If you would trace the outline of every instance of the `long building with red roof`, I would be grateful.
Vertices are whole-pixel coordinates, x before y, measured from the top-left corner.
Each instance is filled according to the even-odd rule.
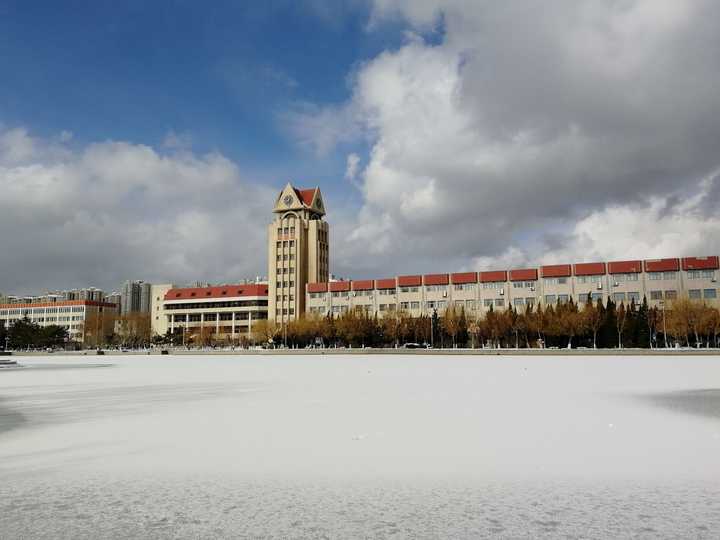
[[[504,309],[511,307],[521,310],[541,304],[545,305],[573,301],[580,304],[591,301],[612,299],[615,303],[629,305],[633,302],[637,305],[646,297],[650,305],[662,306],[682,297],[718,306],[718,272],[720,267],[718,256],[694,257],[547,265],[539,267],[452,273],[396,276],[391,278],[309,283],[306,289],[307,312],[316,315],[341,314],[355,308],[381,316],[401,310],[412,315],[428,315],[436,310],[440,313],[451,306],[464,309],[469,315],[481,316],[490,309]]]

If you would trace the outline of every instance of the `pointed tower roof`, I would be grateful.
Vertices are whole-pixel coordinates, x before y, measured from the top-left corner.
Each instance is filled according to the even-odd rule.
[[[319,187],[307,189],[299,189],[295,187],[290,183],[287,183],[285,187],[280,193],[278,197],[273,211],[277,213],[292,210],[309,210],[320,215],[325,215],[325,210],[324,205]]]

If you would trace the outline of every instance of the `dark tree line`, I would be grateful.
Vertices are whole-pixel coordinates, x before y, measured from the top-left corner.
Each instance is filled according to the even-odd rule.
[[[42,327],[26,318],[15,321],[9,328],[0,327],[0,348],[4,348],[7,340],[9,349],[48,348],[63,347],[69,339],[68,331],[63,327],[56,325],[51,325],[46,327]]]

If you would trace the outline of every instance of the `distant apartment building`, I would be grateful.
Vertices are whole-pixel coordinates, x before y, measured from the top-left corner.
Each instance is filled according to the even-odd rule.
[[[143,281],[126,281],[121,288],[121,306],[120,311],[121,315],[127,315],[133,313],[142,313],[149,314],[151,301],[151,284]]]
[[[634,301],[638,306],[645,297],[651,306],[662,306],[682,297],[718,306],[718,282],[719,260],[717,256],[549,265],[535,268],[425,275],[407,275],[384,279],[308,283],[306,291],[307,313],[319,315],[339,315],[351,309],[359,308],[373,315],[385,316],[400,310],[414,316],[429,315],[436,311],[440,314],[451,306],[464,310],[468,315],[482,316],[491,309],[506,309],[510,306],[523,311],[538,304],[551,305],[572,301],[582,305],[589,299],[593,302],[611,299],[617,304],[629,305]]]
[[[164,335],[169,332],[189,340],[200,334],[212,334],[214,339],[235,342],[244,337],[250,337],[255,323],[268,318],[268,286],[265,282],[251,284],[233,284],[203,287],[174,287],[170,285],[159,285],[153,290],[151,318],[152,331],[154,335]]]
[[[273,211],[276,217],[268,228],[268,284],[269,298],[268,315],[270,320],[278,324],[283,324],[298,317],[305,312],[305,294],[306,284],[310,282],[327,281],[329,273],[329,226],[323,219],[325,208],[319,188],[309,189],[297,189],[288,183],[278,196]]]

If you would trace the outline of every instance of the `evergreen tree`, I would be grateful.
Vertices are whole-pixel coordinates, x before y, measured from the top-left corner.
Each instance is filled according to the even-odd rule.
[[[638,310],[636,323],[635,346],[642,348],[647,348],[651,347],[650,338],[649,310],[648,305],[647,298],[643,296],[643,301]]]
[[[617,347],[617,330],[616,325],[617,321],[616,314],[616,307],[611,298],[608,298],[607,304],[604,309],[604,315],[602,324],[599,332],[598,347],[601,348],[613,348]]]

